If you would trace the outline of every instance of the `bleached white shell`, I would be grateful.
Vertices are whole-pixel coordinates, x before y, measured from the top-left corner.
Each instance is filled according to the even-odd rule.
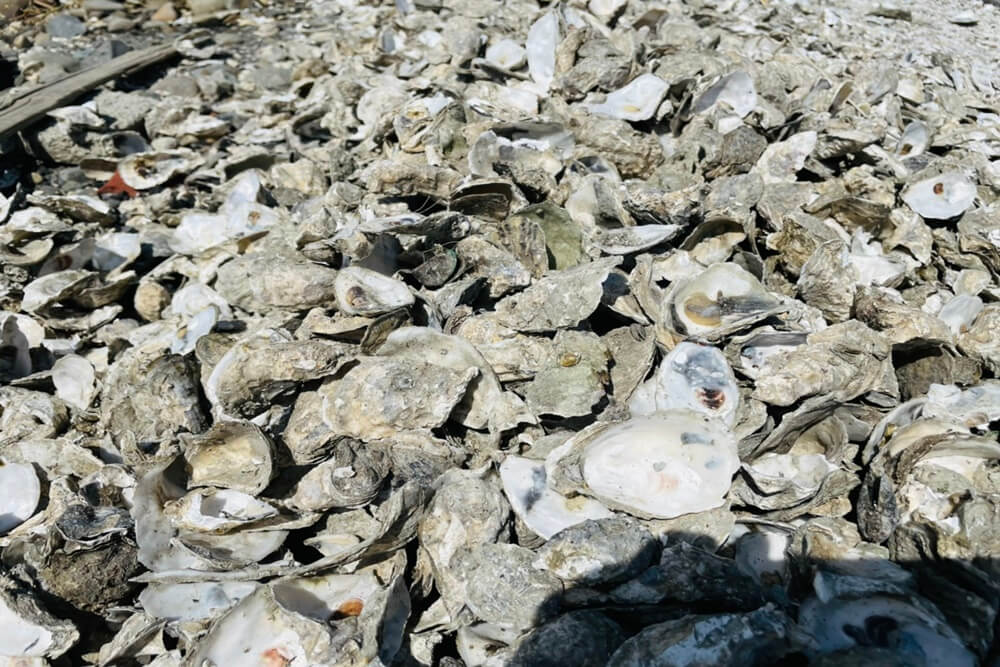
[[[259,177],[253,170],[240,175],[223,205],[216,214],[194,211],[183,216],[170,241],[170,248],[179,253],[193,255],[230,241],[262,233],[277,223],[280,218],[276,211],[257,202],[262,189]]]
[[[948,172],[912,184],[903,191],[901,198],[913,210],[924,218],[939,219],[946,219],[954,217],[966,211],[972,204],[977,194],[975,185],[960,172]]]
[[[254,591],[259,585],[255,582],[202,582],[204,583],[150,584],[140,593],[139,600],[147,614],[155,618],[170,620],[191,620],[195,621],[213,618],[223,612]]]
[[[740,465],[735,437],[715,420],[687,410],[675,410],[611,425],[589,440],[582,455],[582,475],[589,493],[610,506],[621,508],[637,515],[656,518],[671,518],[720,506]]]
[[[765,183],[795,182],[797,173],[803,168],[805,162],[816,146],[818,135],[816,131],[806,131],[795,134],[783,141],[770,144],[765,150],[754,167],[752,172],[759,174]]]
[[[906,158],[918,156],[924,152],[930,143],[930,133],[928,127],[922,121],[916,120],[909,123],[904,129],[900,137],[896,151],[897,155]]]
[[[277,515],[277,510],[267,503],[259,500],[248,494],[230,489],[199,489],[190,492],[180,499],[166,505],[164,511],[178,528],[197,531],[228,531],[248,523],[265,519]]]
[[[270,586],[262,586],[235,605],[218,621],[193,654],[191,664],[235,665],[240,664],[279,665],[308,665],[329,664],[334,658],[332,628],[288,609],[278,603]]]
[[[335,279],[334,288],[339,309],[348,315],[373,315],[388,312],[414,303],[414,297],[405,284],[398,280],[362,267],[350,266],[341,270]]]
[[[81,270],[67,270],[42,276],[25,286],[22,301],[22,309],[27,312],[33,312],[41,309],[71,295],[83,284],[96,274],[92,272]]]
[[[547,539],[564,529],[590,519],[599,519],[614,515],[599,501],[583,496],[569,498],[548,487],[546,470],[544,462],[511,455],[505,458],[499,469],[504,491],[514,511],[527,527],[540,536]]]
[[[593,113],[631,121],[641,121],[649,119],[655,114],[669,87],[667,83],[655,75],[646,73],[637,77],[625,86],[609,94],[605,102],[598,104],[587,104],[586,108]]]
[[[4,534],[22,523],[33,515],[39,503],[41,490],[39,479],[33,465],[18,463],[7,463],[0,461],[0,528],[0,535]]]
[[[738,117],[743,118],[755,108],[757,103],[757,95],[752,78],[746,72],[738,71],[725,76],[712,86],[698,99],[693,108],[696,113],[706,111],[718,104],[722,103],[730,107]]]
[[[555,71],[556,47],[560,38],[560,32],[558,18],[554,12],[548,12],[532,24],[528,32],[525,46],[529,72],[532,78],[538,85],[542,92],[547,91],[552,81]]]
[[[983,309],[985,305],[980,297],[967,294],[958,294],[943,305],[937,316],[948,325],[952,332],[957,335],[966,331]]]
[[[518,43],[510,39],[503,39],[493,44],[487,48],[485,55],[485,59],[491,64],[501,69],[508,70],[513,70],[522,66],[526,61],[526,50]]]
[[[96,393],[97,389],[95,385],[96,375],[93,365],[85,358],[75,355],[66,355],[55,362],[52,369],[52,380],[56,388],[56,396],[79,410],[84,410],[88,409]]]
[[[193,351],[199,339],[210,333],[219,319],[219,309],[214,305],[210,305],[197,313],[188,320],[186,324],[180,327],[171,343],[170,349],[173,354],[187,354]]]
[[[686,342],[679,343],[662,362],[656,374],[637,388],[628,403],[632,416],[647,416],[657,412],[678,408],[688,409],[721,419],[729,427],[735,424],[740,395],[734,374],[723,354],[717,348]]]

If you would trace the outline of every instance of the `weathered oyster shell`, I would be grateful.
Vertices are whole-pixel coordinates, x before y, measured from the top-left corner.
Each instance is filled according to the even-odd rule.
[[[333,287],[339,309],[349,315],[370,315],[383,313],[411,305],[414,301],[414,297],[404,283],[362,267],[347,267],[337,273]]]
[[[735,424],[740,396],[735,377],[723,354],[714,348],[686,342],[682,342],[664,358],[655,376],[637,388],[628,403],[632,416],[647,416],[656,412],[679,408],[687,409],[717,417],[730,427]]]
[[[669,518],[710,509],[721,505],[739,465],[735,439],[722,425],[711,418],[689,410],[670,410],[616,424],[598,426],[575,437],[548,457],[547,467],[565,470],[569,479],[579,479],[580,490],[615,508],[619,508],[642,517]]]
[[[719,263],[711,266],[698,275],[686,281],[675,283],[666,299],[672,320],[685,332],[691,335],[705,335],[723,326],[751,324],[773,313],[780,305],[777,299],[765,290],[756,277],[737,265],[730,263]]]

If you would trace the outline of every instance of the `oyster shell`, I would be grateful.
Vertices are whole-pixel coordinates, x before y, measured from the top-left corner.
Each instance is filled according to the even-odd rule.
[[[685,332],[691,335],[705,335],[723,327],[749,325],[774,313],[781,303],[763,287],[756,277],[736,264],[728,263],[716,263],[689,280],[676,283],[666,297],[671,319]]]
[[[600,425],[575,437],[548,457],[547,467],[562,471],[571,479],[579,479],[580,490],[615,508],[619,508],[641,517],[670,518],[721,506],[739,465],[735,439],[722,425],[710,418],[689,410],[670,410],[616,424]]]

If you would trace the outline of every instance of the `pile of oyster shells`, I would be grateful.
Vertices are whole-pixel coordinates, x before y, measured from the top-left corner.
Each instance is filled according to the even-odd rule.
[[[950,0],[911,9],[861,2],[575,0],[549,4],[476,0],[312,1],[197,14],[184,4],[158,37],[175,40],[181,56],[154,72],[108,84],[4,143],[0,209],[0,665],[269,665],[956,666],[1000,663],[995,631],[1000,603],[1000,189],[1000,9]],[[16,53],[19,87],[43,81],[77,49],[103,37],[116,2],[93,3],[80,37],[37,39]]]

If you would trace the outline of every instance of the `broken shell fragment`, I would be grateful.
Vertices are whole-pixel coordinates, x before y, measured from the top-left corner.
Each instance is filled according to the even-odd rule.
[[[667,83],[653,74],[641,74],[624,87],[609,94],[604,102],[599,104],[589,104],[586,108],[592,113],[603,115],[630,121],[643,121],[652,117],[666,94],[669,87]]]
[[[505,493],[514,511],[527,527],[543,538],[548,539],[565,529],[588,520],[613,516],[612,512],[596,500],[583,496],[566,497],[549,487],[545,463],[509,454],[500,466],[500,474]]]

